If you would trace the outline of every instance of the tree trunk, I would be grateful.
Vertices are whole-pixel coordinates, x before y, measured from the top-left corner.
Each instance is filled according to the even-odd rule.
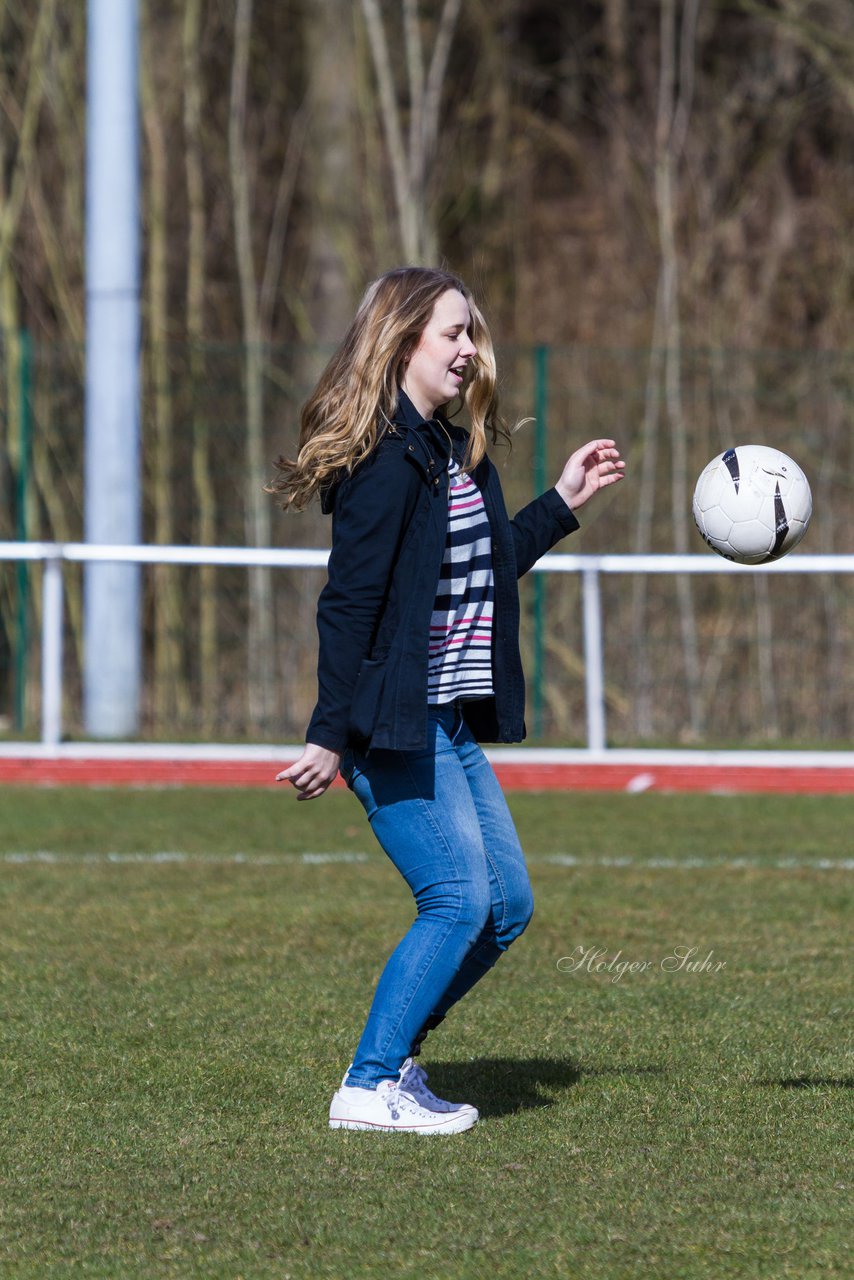
[[[14,147],[7,138],[8,111],[0,114],[0,268],[0,344],[6,393],[5,413],[1,415],[5,429],[5,438],[0,433],[0,493],[6,496],[17,482],[22,461],[20,449],[20,425],[24,407],[21,397],[21,351],[18,285],[12,259],[13,249],[24,211],[30,172],[37,157],[37,134],[46,84],[46,66],[57,0],[40,0],[31,38],[23,102],[13,126],[17,134]],[[12,637],[16,629],[18,602],[11,583],[22,578],[3,574],[8,589],[0,599],[0,628]],[[30,492],[24,495],[24,502],[29,504],[34,490],[32,486]],[[7,98],[6,85],[2,84],[2,98]],[[14,538],[16,530],[10,526],[7,533]],[[34,472],[40,462],[33,457]],[[0,74],[5,81],[5,67]],[[0,22],[5,15],[0,9]]]
[[[633,550],[640,555],[651,552],[658,468],[658,448],[663,360],[663,287],[660,275],[658,284],[645,391],[641,456]],[[653,706],[653,682],[650,676],[650,649],[647,632],[649,579],[647,574],[635,574],[632,589],[632,632],[635,655],[635,718],[637,735],[643,740],[651,739],[654,733]]]
[[[154,83],[155,61],[151,44],[149,6],[143,13],[143,53],[140,70],[143,128],[148,151],[149,167],[147,189],[148,259],[148,341],[153,394],[153,454],[151,462],[151,482],[154,510],[154,542],[169,546],[175,542],[172,484],[173,458],[173,401],[169,363],[168,274],[168,159],[165,131],[160,109],[160,87]],[[153,566],[154,598],[154,681],[152,710],[156,727],[163,728],[175,723],[185,723],[190,702],[182,673],[182,636],[187,626],[178,569],[170,565]]]
[[[361,280],[354,213],[358,200],[354,128],[356,95],[355,88],[355,61],[352,55],[354,39],[354,10],[351,0],[328,0],[325,4],[309,6],[305,15],[307,51],[311,73],[308,143],[305,156],[306,186],[311,202],[306,291],[307,315],[315,340],[322,344],[338,343],[350,322]]]
[[[204,340],[205,256],[206,219],[202,135],[202,81],[200,60],[201,26],[201,0],[186,0],[182,32],[185,154],[185,172],[188,212],[186,299],[186,328],[189,350],[189,368],[192,433],[192,475],[195,521],[194,536],[198,544],[207,546],[216,544],[216,503],[211,463],[209,426],[199,400],[205,377]],[[215,730],[218,718],[218,644],[215,566],[204,565],[199,568],[196,584],[198,617],[199,707],[196,719],[201,732],[210,736]]]
[[[263,438],[264,395],[262,335],[260,330],[252,239],[250,185],[245,134],[247,88],[253,0],[236,0],[229,120],[229,161],[243,329],[246,425],[244,494],[246,539],[249,546],[269,546],[271,537],[271,503],[263,490],[268,469]],[[248,640],[248,709],[250,725],[263,731],[275,722],[277,699],[275,679],[272,580],[270,568],[249,569]]]
[[[686,425],[684,420],[681,389],[682,369],[682,343],[679,304],[679,266],[676,237],[678,167],[687,130],[693,80],[694,34],[699,0],[686,0],[681,31],[677,38],[674,0],[662,0],[659,97],[656,137],[655,194],[661,257],[661,277],[664,344],[664,399],[670,430],[671,452],[671,515],[675,553],[687,555],[690,517]],[[679,574],[676,579],[691,736],[696,739],[702,731],[702,703],[700,695],[700,670],[692,585],[689,575]],[[679,93],[675,91],[677,56],[679,65]]]
[[[611,188],[619,208],[624,215],[628,197],[630,158],[627,134],[627,107],[629,88],[626,29],[626,0],[605,0],[604,7],[605,40],[610,71],[609,84],[609,96],[612,104],[609,125],[609,162]]]

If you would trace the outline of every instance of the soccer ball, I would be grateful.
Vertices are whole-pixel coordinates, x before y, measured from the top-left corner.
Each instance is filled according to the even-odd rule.
[[[709,463],[698,478],[693,498],[693,516],[699,532],[710,547],[723,557],[743,564],[756,565],[779,559],[799,543],[806,532],[812,513],[812,500],[809,484],[802,470],[791,458],[776,449],[759,445],[747,445],[728,449]]]

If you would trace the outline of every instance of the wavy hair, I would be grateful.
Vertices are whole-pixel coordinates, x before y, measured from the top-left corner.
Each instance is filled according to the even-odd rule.
[[[487,439],[511,439],[498,409],[495,356],[488,327],[467,286],[457,276],[435,268],[405,267],[386,272],[368,287],[348,331],[303,408],[297,458],[279,457],[275,464],[278,474],[267,491],[278,495],[284,508],[302,509],[342,472],[349,472],[372,451],[383,433],[390,427],[404,377],[407,357],[414,351],[440,297],[449,290],[457,290],[466,298],[471,318],[470,335],[478,354],[470,363],[460,395],[461,406],[466,408],[471,426],[464,467],[472,470],[485,454]]]

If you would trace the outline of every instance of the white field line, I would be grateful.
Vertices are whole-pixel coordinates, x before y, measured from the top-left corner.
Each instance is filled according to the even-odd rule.
[[[361,863],[386,861],[382,854],[359,851],[307,852],[296,854],[263,855],[236,853],[223,855],[192,854],[180,851],[70,854],[50,851],[8,852],[0,854],[0,862],[12,865],[69,865],[110,864],[242,866],[319,865],[341,863]],[[584,869],[695,870],[761,870],[854,871],[854,858],[831,859],[784,856],[774,858],[746,857],[716,859],[687,856],[683,859],[623,856],[582,857],[561,853],[550,855],[528,855],[528,864]]]

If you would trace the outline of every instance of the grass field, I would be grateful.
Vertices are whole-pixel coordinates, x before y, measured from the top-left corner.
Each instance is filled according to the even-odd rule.
[[[406,891],[377,851],[352,797],[338,792],[308,805],[278,792],[5,790],[0,795],[0,1059],[0,1277],[286,1278],[291,1277],[577,1277],[581,1280],[711,1280],[851,1276],[852,1101],[850,932],[854,798],[524,795],[510,798],[530,860],[538,910],[528,932],[427,1045],[424,1060],[436,1091],[477,1103],[484,1119],[470,1133],[447,1139],[328,1131],[327,1106],[357,1039],[380,963],[410,918]],[[699,972],[665,962],[682,947],[695,949]],[[595,972],[593,958],[568,971],[592,947],[612,969]]]

